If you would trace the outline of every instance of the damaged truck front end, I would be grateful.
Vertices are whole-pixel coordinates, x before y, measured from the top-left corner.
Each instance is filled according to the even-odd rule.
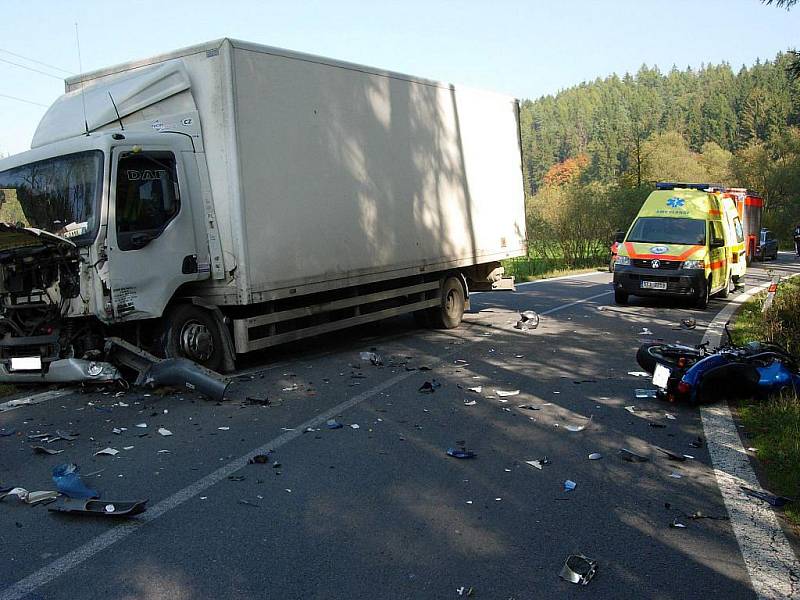
[[[104,346],[99,323],[90,317],[89,289],[91,278],[87,276],[91,245],[98,232],[103,165],[103,153],[97,149],[31,162],[0,171],[0,382],[41,382],[60,383],[84,381],[108,381],[118,379],[120,374],[115,367],[99,360]]]

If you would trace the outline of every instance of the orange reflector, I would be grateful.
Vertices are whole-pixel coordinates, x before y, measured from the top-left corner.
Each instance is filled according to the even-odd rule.
[[[773,285],[772,283],[768,289],[769,294],[770,293],[775,293],[777,290],[777,284],[773,283]]]

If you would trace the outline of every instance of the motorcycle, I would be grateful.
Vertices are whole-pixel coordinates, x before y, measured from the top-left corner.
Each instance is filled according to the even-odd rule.
[[[661,390],[661,395],[672,401],[685,400],[692,402],[708,401],[722,398],[733,399],[769,396],[790,391],[800,394],[800,375],[797,362],[786,350],[775,344],[763,342],[750,342],[742,346],[734,346],[726,323],[725,328],[727,341],[718,348],[709,351],[708,344],[692,346],[678,344],[648,343],[642,345],[637,353],[637,361],[644,370],[653,374],[653,384]]]

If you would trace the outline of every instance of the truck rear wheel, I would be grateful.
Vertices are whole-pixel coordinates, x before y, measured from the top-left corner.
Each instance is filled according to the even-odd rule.
[[[182,304],[173,308],[164,318],[164,325],[162,342],[164,353],[167,358],[187,358],[212,370],[218,371],[222,370],[224,358],[224,347],[216,320],[207,310],[191,304]]]
[[[458,326],[462,320],[465,308],[466,301],[464,288],[460,280],[457,277],[451,276],[445,279],[441,288],[441,306],[432,308],[429,314],[434,327],[444,329],[452,329]]]

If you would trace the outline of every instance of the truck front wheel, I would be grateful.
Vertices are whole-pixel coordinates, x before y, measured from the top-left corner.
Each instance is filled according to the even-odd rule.
[[[162,344],[166,358],[187,358],[212,370],[219,371],[223,367],[224,355],[224,348],[216,320],[208,311],[195,305],[187,304],[181,304],[172,309],[165,317]]]
[[[441,288],[441,306],[432,308],[429,314],[434,327],[445,329],[452,329],[456,327],[461,323],[464,313],[466,300],[464,288],[460,280],[456,277],[451,276],[445,279]]]

